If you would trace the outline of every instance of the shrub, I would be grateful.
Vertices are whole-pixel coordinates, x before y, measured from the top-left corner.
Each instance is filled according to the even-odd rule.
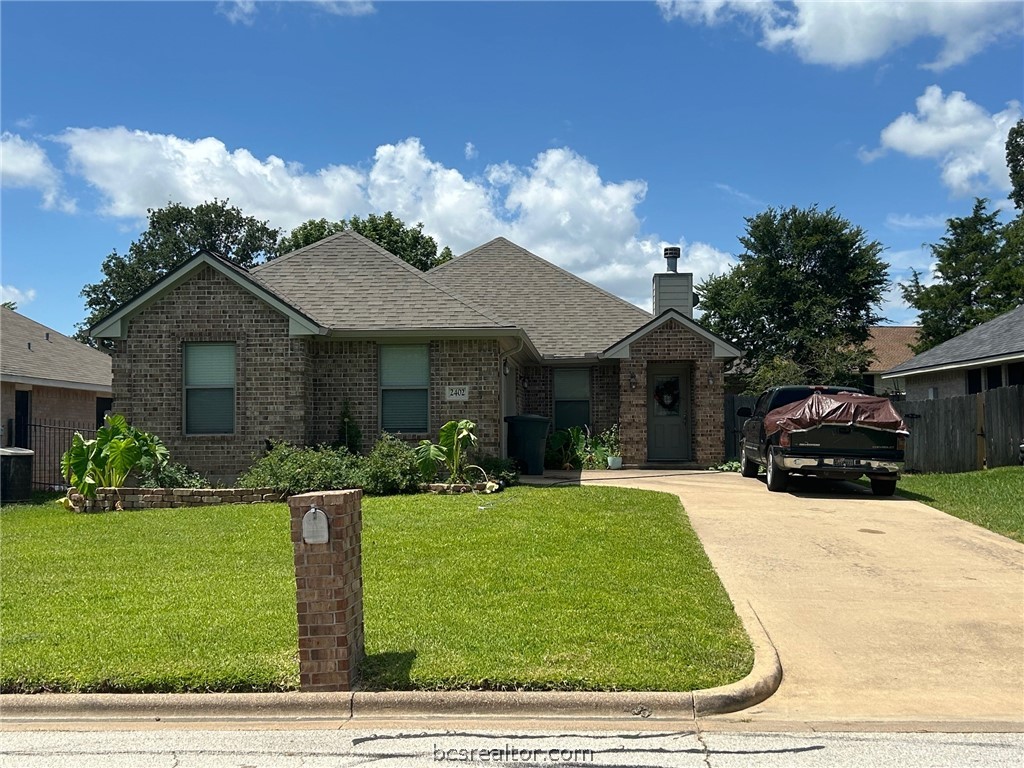
[[[343,448],[333,448],[326,446],[300,448],[281,442],[272,445],[271,450],[257,460],[238,480],[242,488],[270,488],[287,495],[323,490],[336,490],[360,487],[360,459]]]
[[[166,488],[210,488],[210,482],[201,475],[183,464],[169,462],[155,472],[141,472],[139,478],[141,487]]]
[[[508,458],[504,458],[489,456],[478,459],[477,465],[487,473],[489,479],[507,487],[519,484],[519,472],[515,460]]]
[[[359,474],[360,485],[368,495],[388,495],[417,492],[421,478],[413,449],[393,435],[383,432],[369,454],[362,459]]]

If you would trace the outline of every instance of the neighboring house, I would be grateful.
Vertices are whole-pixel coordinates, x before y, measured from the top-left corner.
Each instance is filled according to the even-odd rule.
[[[54,485],[60,482],[59,457],[67,447],[75,430],[94,430],[111,406],[112,391],[111,357],[5,307],[0,312],[0,415],[4,446],[31,448],[35,451],[33,476],[35,485]]]
[[[412,441],[433,437],[448,419],[469,418],[476,422],[481,453],[505,454],[505,416],[535,412],[551,419],[556,428],[587,424],[595,433],[619,422],[624,461],[707,465],[722,460],[724,448],[722,371],[740,352],[692,320],[692,276],[674,272],[678,249],[668,249],[670,272],[654,276],[655,316],[590,284],[500,237],[425,274],[356,233],[345,231],[247,271],[210,252],[201,252],[93,327],[93,336],[114,340],[114,407],[138,427],[159,434],[177,459],[216,478],[230,478],[246,468],[270,439],[312,444],[337,441],[345,402],[364,436],[364,450],[382,430]]]
[[[867,344],[873,355],[871,363],[864,376],[863,388],[866,393],[880,395],[903,395],[906,390],[906,382],[903,376],[883,381],[882,375],[891,369],[907,361],[914,356],[911,346],[918,342],[920,330],[918,326],[873,326],[870,330],[870,334]]]
[[[932,348],[889,370],[883,376],[883,380],[906,379],[907,400],[933,399],[971,394],[1003,386],[1024,385],[1024,304],[1017,308]]]

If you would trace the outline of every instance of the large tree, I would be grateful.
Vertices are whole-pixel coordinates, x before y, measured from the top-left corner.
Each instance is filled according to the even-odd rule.
[[[127,253],[111,252],[102,263],[103,279],[96,283],[86,285],[80,294],[86,299],[87,317],[78,327],[76,337],[83,341],[92,342],[88,335],[89,327],[202,249],[216,251],[241,267],[249,268],[273,254],[281,232],[224,201],[215,200],[192,207],[173,202],[162,208],[148,210],[148,227],[129,247]]]
[[[768,210],[746,219],[747,235],[738,238],[744,249],[735,268],[725,274],[708,278],[698,286],[704,326],[735,343],[746,352],[743,378],[750,389],[785,383],[857,384],[871,359],[866,346],[870,326],[884,319],[876,314],[888,282],[888,266],[880,257],[883,247],[833,210],[792,208]]]
[[[1009,197],[1013,202],[1016,208],[1024,215],[1024,119],[1021,119],[1009,130],[1005,147],[1007,164],[1011,183],[1011,190]]]
[[[424,233],[422,222],[409,227],[389,211],[382,215],[370,213],[365,219],[358,216],[333,222],[326,219],[311,219],[298,226],[288,235],[281,239],[276,250],[278,256],[316,242],[339,231],[350,229],[364,236],[424,272],[451,259],[453,252],[446,246],[439,255],[435,239]]]
[[[1024,239],[1021,235],[1021,217],[1005,226],[999,220],[997,212],[987,210],[988,200],[977,198],[970,216],[948,218],[946,235],[937,243],[930,246],[935,263],[935,279],[927,284],[921,280],[921,274],[915,270],[908,282],[901,284],[904,299],[919,312],[920,340],[913,350],[920,353],[1014,308],[1024,302]]]

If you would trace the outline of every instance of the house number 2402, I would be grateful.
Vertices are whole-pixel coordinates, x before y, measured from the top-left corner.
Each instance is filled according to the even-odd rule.
[[[456,386],[448,386],[446,389],[446,401],[468,401],[469,397],[468,386],[464,385],[458,385]]]

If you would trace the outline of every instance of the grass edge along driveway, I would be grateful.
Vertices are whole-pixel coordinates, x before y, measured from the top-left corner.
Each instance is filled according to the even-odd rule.
[[[497,496],[413,496],[364,499],[363,563],[367,658],[363,667],[363,687],[374,689],[688,690],[729,683],[749,673],[754,657],[749,641],[676,496],[616,488],[515,488]],[[52,505],[4,507],[0,519],[0,685],[4,691],[271,691],[297,688],[294,581],[285,505],[253,505],[76,515]]]

